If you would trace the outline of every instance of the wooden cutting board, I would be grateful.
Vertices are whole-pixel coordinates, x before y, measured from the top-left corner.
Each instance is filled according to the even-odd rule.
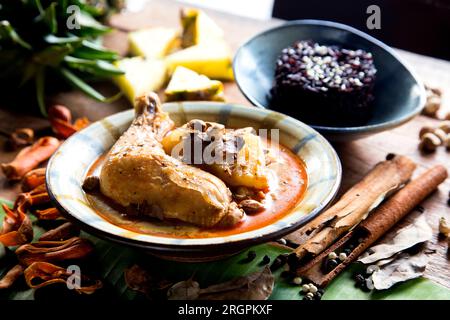
[[[450,153],[441,148],[434,154],[422,156],[417,149],[419,129],[423,126],[438,121],[420,116],[399,128],[375,135],[365,139],[347,143],[334,144],[343,164],[343,177],[341,194],[361,178],[374,164],[384,159],[389,152],[407,155],[419,164],[416,175],[437,163],[444,164],[450,171]],[[120,30],[112,33],[106,37],[104,44],[124,54],[128,51],[126,31],[151,26],[178,26],[180,4],[161,0],[152,0],[146,8],[138,13],[127,12],[112,17],[110,23]],[[428,222],[432,226],[435,235],[432,246],[436,250],[426,271],[426,276],[450,289],[450,262],[447,252],[447,242],[437,239],[439,218],[444,215],[450,221],[450,209],[446,204],[450,189],[450,178],[442,185],[438,191],[423,203]],[[131,107],[124,98],[111,104],[100,103],[86,97],[77,90],[58,94],[52,100],[67,105],[73,112],[75,117],[83,115],[94,121]],[[446,96],[446,106],[450,97],[450,62],[435,59],[398,50],[400,54],[427,84],[441,88]],[[279,20],[260,21],[208,11],[215,21],[225,30],[226,38],[234,50],[252,35],[283,22]],[[44,118],[20,113],[20,106],[9,106],[5,109],[0,109],[0,130],[8,133],[18,127],[31,127],[37,129],[48,127],[48,123]],[[251,106],[234,83],[226,83],[225,90],[227,101]],[[0,180],[0,198],[14,199],[18,191],[18,186],[9,184],[1,175]],[[7,162],[14,158],[15,153],[0,151],[0,162]],[[114,88],[109,85],[99,85],[103,93],[114,92]],[[411,214],[398,227],[407,224],[415,215]]]

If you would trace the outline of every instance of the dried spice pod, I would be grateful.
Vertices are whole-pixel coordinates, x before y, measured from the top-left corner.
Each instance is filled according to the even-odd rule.
[[[41,185],[45,184],[45,178],[46,168],[37,168],[39,169],[34,169],[25,174],[22,180],[21,184],[21,188],[23,192],[28,192],[36,188]]]
[[[18,128],[12,133],[11,134],[8,141],[7,142],[7,148],[10,150],[16,150],[25,146],[31,145],[33,143],[34,139],[34,130],[30,128]]]
[[[59,283],[68,284],[66,285],[72,284],[71,289],[72,289],[79,293],[87,294],[91,294],[104,286],[100,280],[93,280],[83,274],[79,275],[75,273],[70,272],[66,269],[46,262],[34,262],[24,270],[24,274],[27,285],[31,288],[38,289],[52,284]]]
[[[21,265],[17,265],[13,267],[3,276],[3,277],[0,281],[0,290],[9,288],[14,284],[16,280],[18,280],[23,273],[24,269]]]
[[[50,207],[52,208],[49,208],[41,210],[37,210],[33,212],[36,217],[40,220],[55,220],[62,217],[58,209],[54,207]]]
[[[28,172],[35,168],[41,163],[49,158],[56,150],[60,144],[59,140],[53,137],[42,137],[32,145],[27,147],[20,151],[12,162],[4,164],[1,164],[1,168],[8,180],[19,180]]]
[[[2,229],[0,233],[0,242],[5,246],[14,246],[23,244],[32,241],[33,237],[33,231],[32,224],[29,218],[23,210],[19,207],[11,209],[5,204],[1,204],[6,215],[5,216]]]
[[[48,114],[50,123],[53,131],[58,138],[66,139],[76,132],[80,130],[90,124],[90,121],[85,117],[78,119],[72,125],[72,116],[70,110],[66,107],[62,105],[54,105],[49,108]]]
[[[39,241],[61,241],[69,239],[75,236],[78,236],[80,232],[80,229],[71,223],[70,222],[66,222],[54,229],[51,229],[40,236]]]
[[[16,251],[17,258],[22,265],[27,266],[31,265],[34,262],[40,261],[49,262],[54,262],[70,260],[83,259],[89,256],[94,250],[92,243],[88,240],[77,237],[73,237],[63,241],[41,241],[34,243],[22,245]]]

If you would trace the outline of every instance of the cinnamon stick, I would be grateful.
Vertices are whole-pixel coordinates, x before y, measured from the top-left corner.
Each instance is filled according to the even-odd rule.
[[[406,156],[389,156],[388,160],[378,163],[363,179],[344,194],[338,202],[304,227],[289,237],[290,239],[295,238],[301,245],[294,251],[298,259],[302,259],[315,256],[319,254],[329,246],[337,239],[367,217],[367,215],[387,197],[400,188],[411,178],[412,174],[416,167],[415,163]]]
[[[42,162],[48,159],[56,150],[59,146],[60,143],[58,139],[49,136],[41,138],[32,145],[21,150],[13,161],[5,164],[1,164],[1,168],[8,180],[20,180],[25,174],[38,166]]]
[[[438,165],[428,170],[413,181],[408,184],[374,211],[369,217],[353,230],[349,232],[343,237],[309,262],[301,267],[295,266],[295,255],[290,259],[291,267],[295,268],[298,275],[308,279],[321,287],[325,286],[384,234],[388,231],[399,221],[418,205],[430,194],[447,178],[448,174],[444,166]],[[343,262],[330,271],[324,271],[324,265],[329,253],[341,251],[350,244],[354,244],[356,246]]]

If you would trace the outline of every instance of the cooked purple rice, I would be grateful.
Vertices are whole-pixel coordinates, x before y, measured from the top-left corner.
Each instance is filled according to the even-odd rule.
[[[371,53],[363,50],[352,50],[341,48],[337,46],[327,46],[309,41],[300,41],[287,48],[283,49],[276,62],[275,79],[272,91],[271,107],[298,118],[311,124],[322,125],[352,125],[366,123],[371,115],[373,96],[373,90],[376,71]]]

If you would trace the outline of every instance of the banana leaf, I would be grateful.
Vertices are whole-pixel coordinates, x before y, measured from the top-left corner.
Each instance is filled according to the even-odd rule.
[[[136,263],[144,265],[152,265],[169,279],[176,281],[185,280],[193,276],[199,282],[202,287],[225,281],[254,272],[263,267],[259,264],[266,254],[272,261],[280,254],[289,252],[289,250],[274,244],[265,244],[256,246],[234,256],[221,261],[202,263],[183,263],[167,261],[155,258],[141,251],[114,244],[83,232],[82,236],[91,240],[96,248],[95,265],[97,269],[97,274],[102,278],[110,296],[126,300],[138,300],[145,299],[142,295],[127,288],[123,275],[125,269]],[[389,290],[370,293],[364,292],[354,286],[353,275],[356,267],[352,267],[337,278],[325,289],[324,300],[342,300],[355,299],[362,300],[395,299],[411,300],[418,299],[450,299],[450,290],[427,279],[417,279],[395,286]],[[280,276],[281,270],[277,270],[275,274],[276,280],[274,289],[270,299],[297,300],[303,298],[299,293],[300,287],[289,283]],[[34,299],[34,291],[28,288],[22,283],[18,283],[11,288],[0,293],[0,299],[29,300]],[[34,238],[38,239],[45,230],[39,222],[32,218],[35,233]],[[258,256],[251,262],[245,262],[248,250],[254,250]],[[0,277],[2,277],[11,265],[6,265],[0,257]],[[4,213],[0,210],[0,219],[3,219]]]

